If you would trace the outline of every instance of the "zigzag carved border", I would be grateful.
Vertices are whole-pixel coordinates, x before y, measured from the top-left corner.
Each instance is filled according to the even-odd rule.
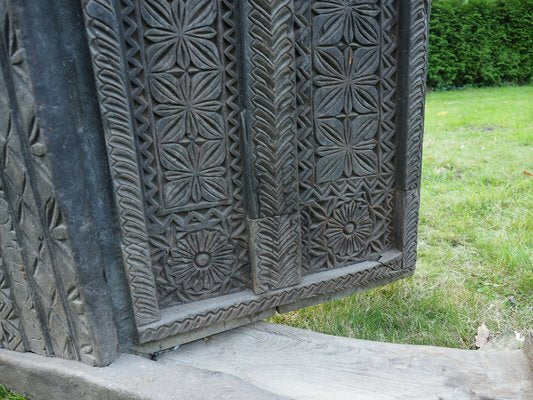
[[[167,324],[153,324],[141,328],[139,334],[140,343],[144,343],[171,336],[194,329],[212,325],[225,320],[230,320],[254,314],[258,312],[271,309],[278,306],[292,303],[296,301],[326,294],[330,294],[350,288],[383,280],[394,280],[410,274],[399,267],[399,255],[383,263],[379,263],[371,268],[327,280],[305,285],[288,288],[258,296],[254,300],[236,303],[228,307],[197,314],[191,317],[173,321]]]

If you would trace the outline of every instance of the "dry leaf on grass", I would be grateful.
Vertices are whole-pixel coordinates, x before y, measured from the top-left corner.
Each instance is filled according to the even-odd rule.
[[[488,329],[484,323],[483,323],[478,327],[477,332],[475,339],[475,344],[477,348],[481,348],[485,346],[487,344],[489,337],[490,333]]]

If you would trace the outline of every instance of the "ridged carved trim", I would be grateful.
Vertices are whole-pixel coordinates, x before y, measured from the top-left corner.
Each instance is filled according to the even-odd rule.
[[[400,155],[398,173],[399,177],[398,182],[399,188],[403,190],[411,190],[419,187],[421,175],[422,145],[424,122],[424,111],[426,87],[428,40],[428,25],[429,0],[410,0],[407,6],[402,5],[401,11],[402,15],[402,35],[401,39],[403,46],[400,64],[402,68],[400,74],[406,77],[400,84],[402,91],[399,107],[401,118],[399,141]]]
[[[402,50],[400,57],[399,75],[408,77],[399,82],[400,98],[398,109],[399,124],[398,129],[398,160],[396,206],[396,235],[398,247],[403,253],[402,265],[405,270],[414,270],[416,262],[421,171],[423,129],[424,131],[424,112],[426,89],[429,12],[430,0],[410,0],[400,7],[401,19],[400,35]]]
[[[275,216],[294,212],[298,206],[298,180],[296,135],[295,58],[293,20],[293,2],[289,0],[247,0],[249,32],[247,49],[249,64],[249,121],[252,149],[252,159],[254,171],[254,184],[257,191],[258,203],[258,212],[251,218]]]
[[[396,198],[397,220],[397,241],[399,246],[402,250],[403,260],[403,268],[409,270],[414,270],[416,262],[417,252],[418,223],[419,215],[419,192],[417,188],[410,191],[398,191]]]
[[[300,283],[301,279],[300,226],[299,213],[295,213],[280,216],[263,218],[249,221],[249,226],[252,245],[251,250],[251,257],[252,273],[254,280],[254,289],[256,293],[262,293],[266,291],[278,289]]]
[[[155,282],[152,270],[142,193],[142,187],[129,102],[129,93],[125,77],[126,73],[120,38],[119,17],[111,0],[83,0],[84,11],[97,88],[104,125],[109,161],[122,233],[121,247],[126,273],[129,283],[135,320],[138,327],[157,320],[160,318]]]
[[[397,255],[382,262],[377,262],[369,268],[322,281],[300,285],[263,294],[250,301],[238,302],[228,307],[197,314],[191,317],[176,320],[166,324],[153,324],[141,328],[139,334],[140,343],[145,343],[191,330],[215,324],[222,321],[231,320],[274,308],[278,306],[293,303],[294,301],[306,299],[316,296],[333,293],[358,286],[367,285],[381,281],[391,281],[405,276],[409,273],[398,267],[401,255]]]

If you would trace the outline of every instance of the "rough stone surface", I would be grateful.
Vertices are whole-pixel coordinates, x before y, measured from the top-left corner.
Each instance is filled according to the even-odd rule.
[[[221,399],[368,400],[425,400],[430,399],[453,400],[491,399],[496,400],[528,400],[533,398],[533,382],[527,359],[522,350],[491,351],[491,352],[383,343],[336,337],[278,325],[259,323],[233,330],[188,344],[163,354],[155,361],[131,355],[123,355],[109,367],[93,368],[75,362],[4,350],[0,350],[0,383],[38,400],[107,399],[114,400],[137,399],[166,400],[181,399],[200,400]]]

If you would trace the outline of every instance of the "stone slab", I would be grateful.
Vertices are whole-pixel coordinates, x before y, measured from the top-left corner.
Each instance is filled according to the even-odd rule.
[[[480,351],[385,343],[337,337],[274,324],[257,323],[181,346],[174,350],[162,354],[155,360],[124,354],[110,366],[102,368],[89,367],[80,363],[26,353],[0,350],[0,383],[33,399],[100,399],[150,399],[154,400],[163,399],[248,399],[357,400],[436,399],[449,400],[472,399],[501,399],[524,400],[533,398],[532,371],[522,350]]]

